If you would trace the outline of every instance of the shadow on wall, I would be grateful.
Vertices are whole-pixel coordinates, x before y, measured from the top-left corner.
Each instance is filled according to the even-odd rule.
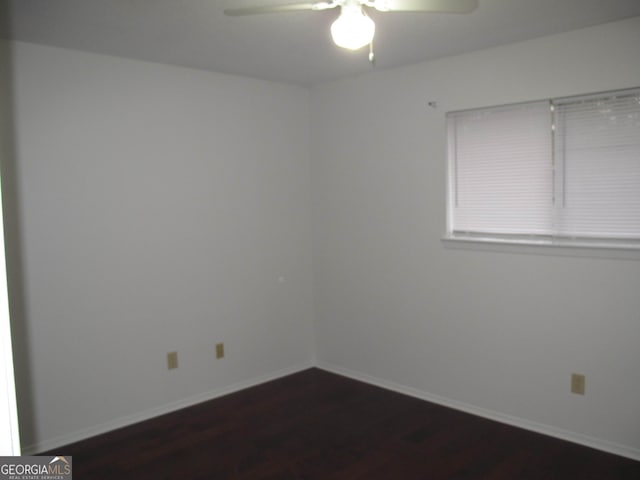
[[[20,206],[18,190],[18,175],[16,153],[13,102],[13,58],[11,45],[7,40],[11,35],[11,8],[8,2],[0,1],[0,170],[2,185],[2,204],[4,219],[6,262],[11,323],[15,377],[21,441],[22,445],[28,445],[35,442],[35,422],[33,406],[31,364],[28,341],[28,325],[24,289],[23,260],[21,248],[22,244],[22,233],[20,229]]]

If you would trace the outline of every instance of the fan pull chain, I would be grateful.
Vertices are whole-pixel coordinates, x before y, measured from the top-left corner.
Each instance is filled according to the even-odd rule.
[[[374,65],[375,67],[375,56],[373,50],[373,41],[371,41],[369,45],[370,49],[368,59],[369,57],[369,61],[373,67]]]

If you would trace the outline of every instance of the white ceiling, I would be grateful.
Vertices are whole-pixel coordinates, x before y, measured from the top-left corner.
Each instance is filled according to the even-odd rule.
[[[0,0],[0,35],[18,40],[183,66],[299,84],[307,86],[367,72],[373,68],[368,62],[366,48],[353,52],[337,48],[330,39],[329,26],[339,11],[293,12],[243,17],[225,17],[223,8],[254,5],[297,3],[297,0]],[[640,15],[640,0],[479,0],[479,8],[470,14],[369,13],[376,23],[375,52],[377,69],[384,69],[466,52]]]

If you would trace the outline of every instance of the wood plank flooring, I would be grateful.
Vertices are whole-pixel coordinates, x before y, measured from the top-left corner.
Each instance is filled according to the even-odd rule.
[[[48,454],[73,455],[74,479],[150,479],[241,479],[404,480],[475,479],[590,480],[640,479],[640,462],[609,454],[487,420],[316,369],[305,371],[55,450]]]

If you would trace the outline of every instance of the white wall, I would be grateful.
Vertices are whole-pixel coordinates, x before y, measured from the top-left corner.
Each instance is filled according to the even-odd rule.
[[[26,363],[17,365],[22,390],[30,393],[20,398],[23,444],[28,452],[55,446],[312,364],[312,334],[309,148],[309,95],[306,89],[248,79],[21,43],[15,45],[15,117],[26,309],[24,318],[13,320],[25,324],[22,345],[30,351]],[[179,352],[179,370],[167,371],[166,352]],[[214,360],[214,343],[225,342],[226,359]]]
[[[640,18],[315,87],[310,94],[303,88],[20,43],[15,46],[15,121],[18,151],[16,208],[21,228],[10,234],[15,277],[12,307],[18,333],[17,370],[23,441],[27,453],[55,446],[311,364],[314,359],[314,337],[321,366],[524,425],[640,457],[640,312],[640,261],[634,259],[543,255],[535,251],[447,248],[440,240],[445,228],[445,111],[640,85]],[[570,372],[587,374],[587,396],[579,397],[568,393]],[[181,368],[167,372],[165,353],[178,349]],[[213,361],[213,343],[225,341],[228,358]]]
[[[8,296],[6,262],[5,264],[5,247],[2,208],[2,202],[0,199],[0,423],[3,427],[0,431],[0,456],[18,456],[21,452],[17,411],[16,393],[14,376],[13,353],[11,335]]]
[[[5,217],[4,213],[5,207],[8,212],[6,224],[8,229],[12,228],[14,216],[11,211],[11,182],[13,170],[11,166],[14,162],[13,146],[12,85],[10,69],[11,63],[11,53],[7,41],[0,41],[0,177],[2,181],[2,191],[0,195],[0,426],[0,455],[20,455],[20,445],[14,377],[13,356],[9,310],[7,276],[7,270],[11,272],[11,263],[7,268],[6,253],[12,251],[5,247]],[[0,15],[6,12],[0,6]]]
[[[445,231],[446,111],[640,86],[640,17],[619,22],[365,76],[315,87],[312,91],[312,166],[314,213],[314,285],[317,355],[320,366],[511,422],[640,458],[640,255],[604,258],[540,254],[540,250],[460,249],[448,247],[440,240]],[[571,372],[586,373],[586,396],[569,394]],[[437,101],[438,109],[428,107],[428,101]]]

